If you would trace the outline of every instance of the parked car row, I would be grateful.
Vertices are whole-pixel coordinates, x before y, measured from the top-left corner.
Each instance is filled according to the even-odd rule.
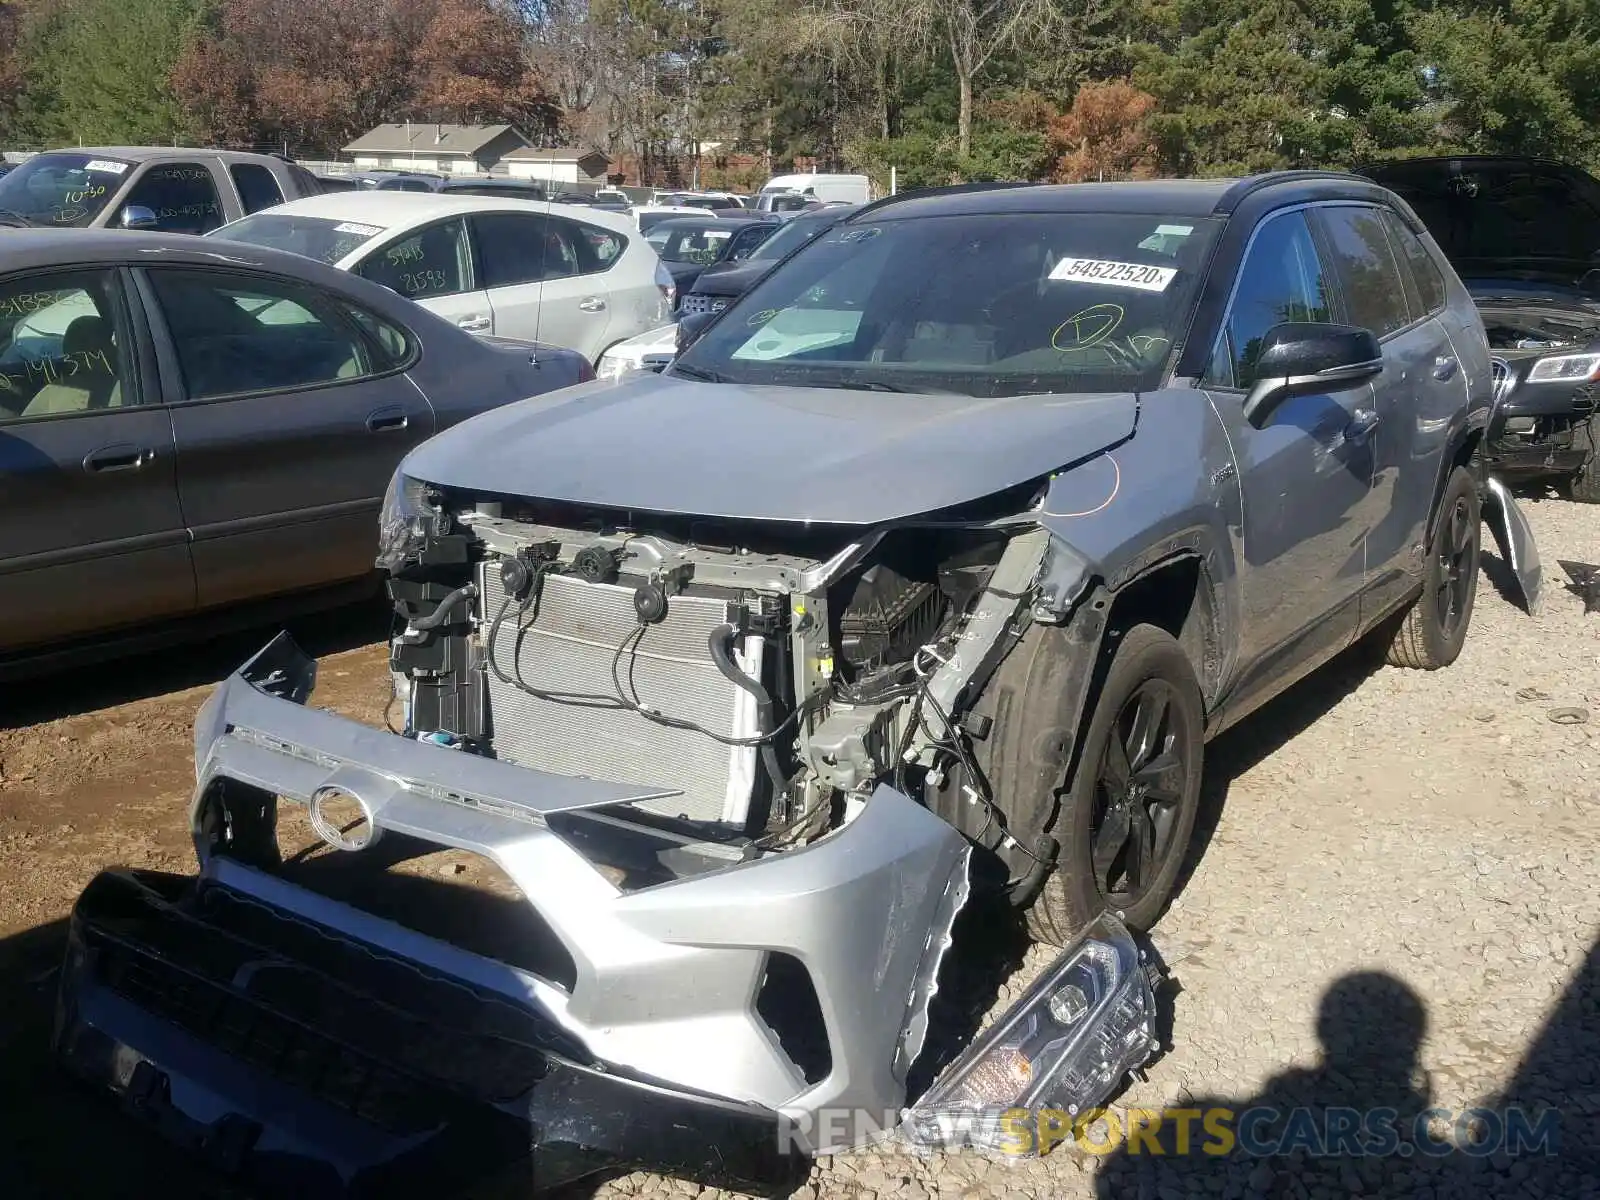
[[[367,342],[412,347],[419,358],[481,360],[450,373],[462,380],[495,377],[446,407],[491,407],[597,373],[606,380],[659,371],[774,267],[861,210],[837,203],[789,216],[691,208],[639,230],[637,220],[601,206],[485,195],[411,194],[391,189],[303,196],[318,183],[298,165],[270,156],[190,150],[96,148],[40,154],[0,179],[0,196],[19,225],[127,227],[155,219],[218,244],[192,261],[210,271],[229,260],[319,302],[217,301],[212,325],[198,324],[199,292],[163,292],[168,277],[145,266],[152,248],[137,241],[92,243],[103,270],[42,287],[52,256],[91,242],[50,238],[0,295],[0,319],[11,318],[0,354],[0,438],[7,464],[33,464],[27,493],[56,513],[0,536],[0,578],[35,615],[0,634],[0,657],[248,598],[357,578],[366,570],[352,540],[328,536],[302,572],[261,572],[246,586],[224,586],[204,576],[226,523],[275,520],[297,507],[264,484],[219,485],[258,506],[212,519],[198,495],[124,506],[106,480],[143,480],[164,496],[180,481],[174,459],[190,460],[191,421],[174,417],[171,441],[160,435],[161,406],[210,411],[226,396],[229,434],[264,447],[299,436],[291,420],[263,435],[249,426],[309,390],[365,410],[330,421],[365,448],[327,451],[390,461],[437,425],[416,407],[414,381],[431,407],[443,382],[419,366],[391,371]],[[1577,171],[1522,160],[1448,159],[1368,169],[1409,196],[1447,254],[1461,263],[1493,349],[1496,409],[1479,453],[1497,474],[1562,478],[1575,498],[1596,498],[1594,383],[1600,376],[1600,308],[1590,215],[1600,210],[1595,181]],[[173,592],[142,600],[137,590],[105,612],[95,588],[75,590],[81,603],[37,609],[37,597],[60,586],[73,555],[71,536],[104,504],[119,509],[73,570],[107,571],[104,543],[143,539],[197,565],[162,584]],[[1353,289],[1343,311],[1352,323],[1388,337],[1439,296],[1433,276],[1413,262],[1398,287]],[[327,267],[383,287],[402,307],[375,315],[353,335],[326,314],[360,305],[347,294],[328,298]],[[1314,223],[1314,244],[1333,256],[1343,235],[1354,249],[1379,244],[1402,266],[1418,254],[1416,242],[1372,221],[1342,233]],[[356,530],[379,499],[378,464],[305,503],[342,505]],[[774,322],[752,354],[786,356],[789,336],[822,355],[828,344],[811,314]],[[1460,355],[1440,348],[1430,369],[1449,387]],[[366,417],[398,404],[399,429],[379,415],[368,437]],[[870,262],[870,240],[856,233],[848,252]],[[441,321],[480,340],[440,339]],[[184,469],[184,487],[203,488],[204,474]],[[224,459],[228,439],[201,425]],[[406,321],[408,300],[433,314]],[[173,306],[186,296],[189,324]],[[76,463],[70,488],[58,473]],[[808,332],[784,332],[797,319]]]

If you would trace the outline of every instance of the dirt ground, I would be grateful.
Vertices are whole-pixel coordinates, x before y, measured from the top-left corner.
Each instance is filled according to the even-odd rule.
[[[1394,1089],[1454,1110],[1495,1097],[1561,1105],[1565,1146],[1600,1145],[1600,1026],[1593,951],[1600,934],[1600,618],[1565,590],[1557,559],[1600,562],[1600,510],[1546,499],[1525,501],[1546,564],[1548,597],[1539,618],[1523,616],[1500,593],[1505,568],[1489,553],[1467,650],[1455,669],[1431,674],[1386,669],[1360,647],[1211,746],[1199,864],[1153,941],[1183,985],[1170,1010],[1172,1049],[1122,1101],[1151,1106],[1205,1096],[1239,1099],[1331,1088],[1368,1105]],[[0,719],[0,1085],[14,1115],[0,1126],[0,1172],[6,1197],[196,1195],[213,1189],[144,1136],[55,1077],[44,1051],[65,915],[89,877],[113,862],[183,872],[193,866],[183,813],[193,778],[191,719],[210,687],[271,635],[267,630],[31,684],[10,684]],[[957,1196],[1210,1196],[1455,1195],[1459,1190],[1429,1164],[1376,1177],[1369,1165],[1261,1161],[1207,1174],[1112,1154],[1100,1158],[1060,1151],[1043,1160],[1001,1165],[976,1156],[853,1155],[820,1162],[797,1196],[919,1200]],[[292,629],[321,661],[316,702],[377,724],[387,697],[381,614],[369,607],[299,621]],[[1573,1174],[1570,1191],[1541,1191],[1524,1164],[1495,1160],[1494,1195],[1590,1195],[1600,1179]],[[602,1196],[694,1194],[695,1188],[639,1174],[603,1185]],[[987,999],[996,1012],[1049,961],[1033,949]],[[1583,709],[1587,720],[1558,724],[1551,712]]]

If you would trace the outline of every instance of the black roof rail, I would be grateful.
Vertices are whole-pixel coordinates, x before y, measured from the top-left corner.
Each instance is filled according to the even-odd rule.
[[[1239,179],[1226,189],[1214,206],[1213,213],[1219,215],[1231,214],[1246,197],[1262,189],[1287,183],[1308,182],[1320,180],[1356,182],[1375,187],[1373,180],[1345,171],[1323,170],[1283,170],[1259,174]]]
[[[902,201],[932,196],[946,196],[997,190],[1035,187],[1041,185],[1026,181],[990,181],[958,184],[904,191],[869,202],[848,215],[853,218]]]

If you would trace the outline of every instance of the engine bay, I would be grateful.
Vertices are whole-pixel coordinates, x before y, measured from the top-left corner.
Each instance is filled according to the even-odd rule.
[[[424,544],[388,581],[401,628],[390,644],[401,735],[547,772],[659,788],[661,798],[563,818],[565,836],[589,842],[600,824],[612,847],[643,839],[645,852],[623,865],[613,850],[595,847],[592,856],[620,866],[625,887],[639,886],[801,846],[851,820],[875,785],[888,781],[909,796],[953,788],[980,827],[1004,832],[970,750],[985,720],[962,709],[1020,631],[1045,544],[1035,527],[982,520],[927,521],[884,529],[738,528],[665,515],[586,511],[528,501],[444,502]]]

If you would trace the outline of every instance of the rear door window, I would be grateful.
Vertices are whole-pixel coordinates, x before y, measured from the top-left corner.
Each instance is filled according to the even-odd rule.
[[[472,290],[472,271],[464,222],[457,218],[424,227],[407,236],[376,249],[356,266],[356,273],[415,301]]]
[[[1383,212],[1376,207],[1351,205],[1316,209],[1327,238],[1332,263],[1339,277],[1349,320],[1382,338],[1409,324],[1413,318],[1407,300],[1407,286],[1383,221]]]
[[[1431,254],[1420,238],[1395,214],[1386,211],[1383,215],[1385,225],[1414,286],[1420,316],[1432,315],[1445,307],[1446,291],[1443,277]]]
[[[276,179],[271,171],[261,165],[252,163],[236,163],[231,166],[230,174],[239,193],[245,213],[253,213],[283,202],[283,195]]]
[[[152,166],[135,182],[125,201],[126,206],[147,208],[155,214],[157,229],[172,233],[203,234],[223,224],[225,219],[224,209],[211,171],[201,163],[171,163]]]
[[[0,424],[20,418],[60,416],[139,403],[131,375],[133,356],[125,326],[119,281],[113,271],[73,271],[13,278],[0,284]]]
[[[224,272],[159,269],[148,272],[178,359],[188,400],[314,387],[360,379],[389,368],[389,356],[378,353],[350,319],[342,304],[312,289],[274,279]]]
[[[470,218],[482,274],[481,287],[492,288],[597,273],[608,269],[626,244],[624,238],[607,230],[578,221],[529,213],[484,213]]]

